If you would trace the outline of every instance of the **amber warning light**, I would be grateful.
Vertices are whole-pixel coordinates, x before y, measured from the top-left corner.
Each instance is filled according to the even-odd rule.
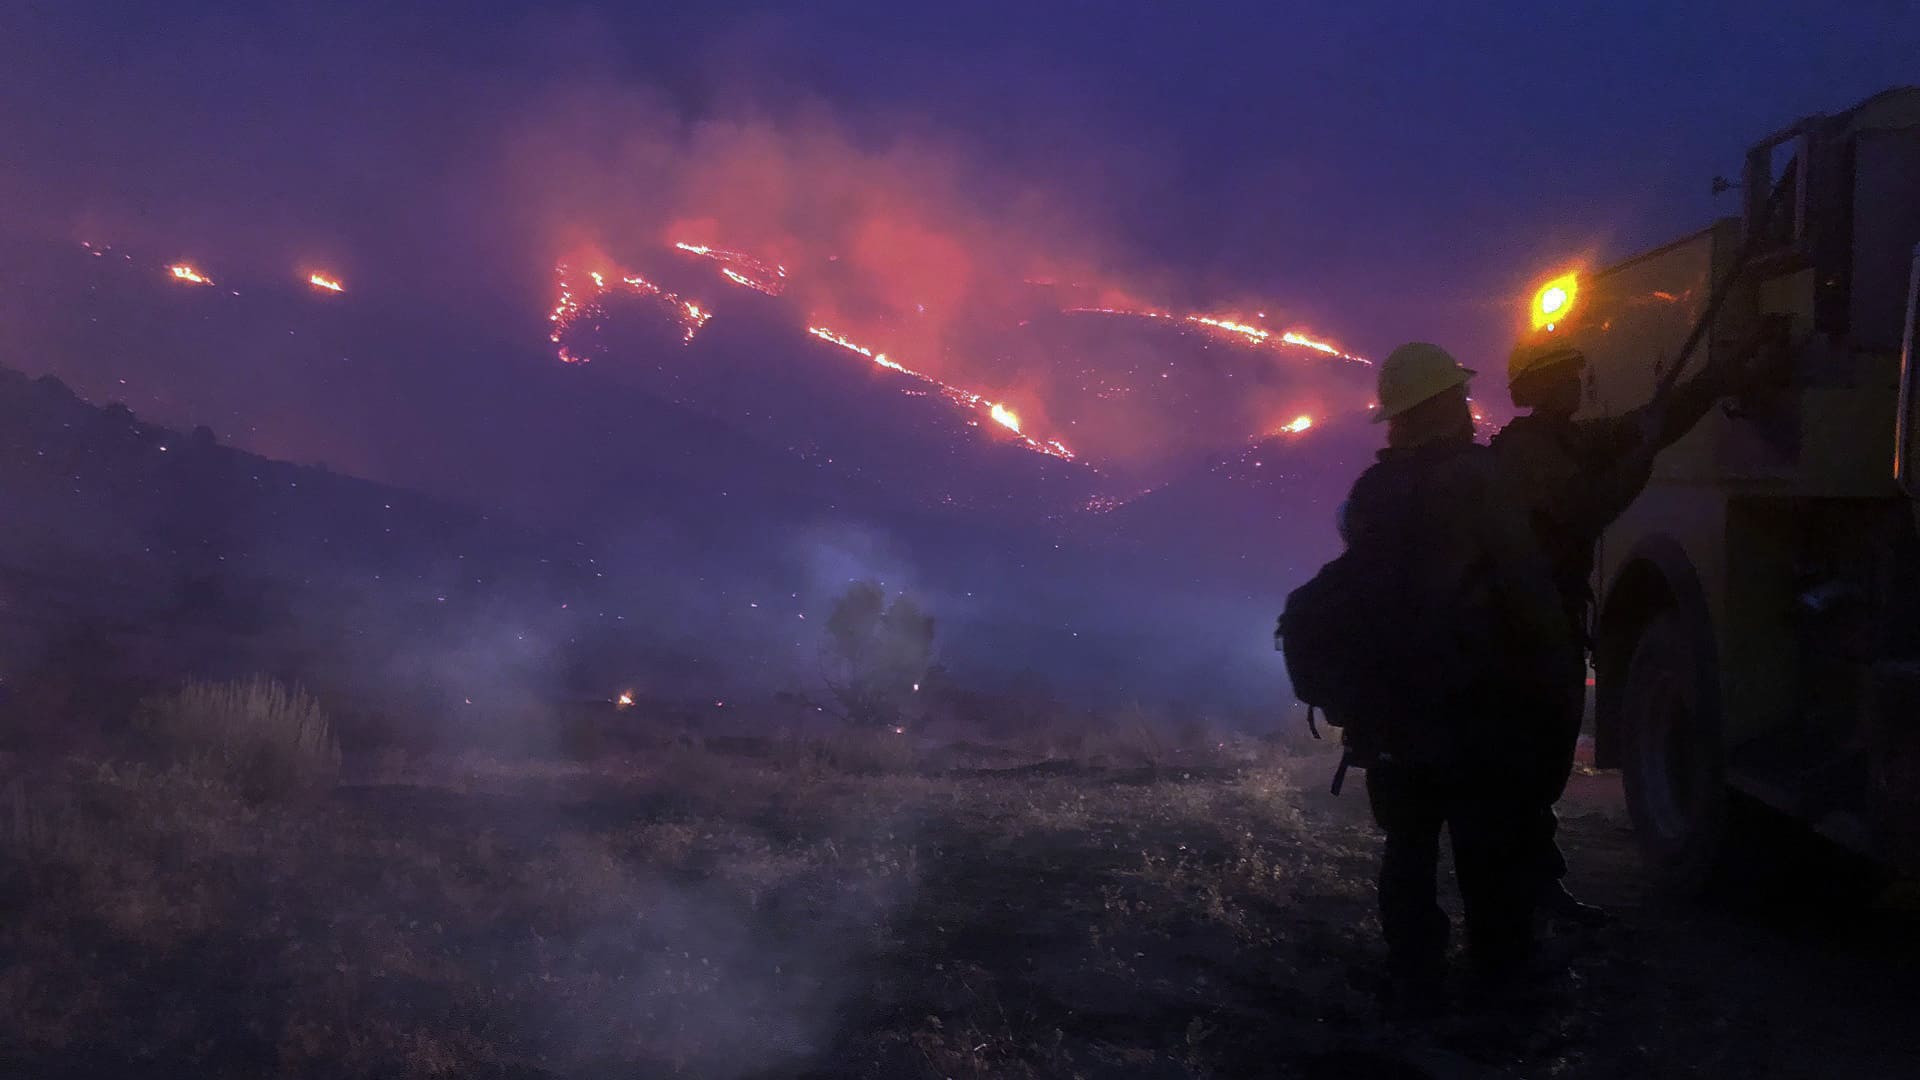
[[[1531,321],[1533,329],[1552,329],[1570,314],[1578,295],[1578,280],[1575,274],[1566,274],[1546,282],[1535,295],[1531,308]]]

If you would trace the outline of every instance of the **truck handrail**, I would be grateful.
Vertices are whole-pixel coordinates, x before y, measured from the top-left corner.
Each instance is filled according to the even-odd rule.
[[[1729,297],[1734,286],[1758,251],[1768,225],[1778,211],[1789,185],[1786,177],[1782,177],[1770,190],[1757,218],[1747,221],[1745,236],[1725,274],[1715,287],[1702,313],[1682,345],[1673,365],[1660,379],[1652,400],[1663,401],[1678,382],[1693,352],[1709,331],[1721,308]]]
[[[1916,245],[1906,297],[1906,316],[1901,348],[1895,429],[1894,480],[1909,498],[1920,498],[1920,478],[1916,478],[1910,457],[1914,432],[1912,412],[1913,404],[1916,321],[1920,316],[1920,245]]]

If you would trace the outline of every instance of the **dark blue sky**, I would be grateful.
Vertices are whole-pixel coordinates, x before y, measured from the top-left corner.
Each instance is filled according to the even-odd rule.
[[[752,4],[323,4],[11,5],[0,17],[0,192],[15,209],[8,227],[66,237],[97,226],[180,246],[183,236],[224,248],[296,241],[362,268],[391,265],[451,282],[482,267],[531,289],[526,236],[484,236],[500,190],[462,182],[497,165],[490,139],[530,103],[552,95],[595,93],[685,118],[820,115],[876,146],[905,134],[948,147],[985,204],[1007,187],[1040,191],[1127,270],[1184,282],[1197,295],[1273,297],[1351,345],[1374,354],[1409,336],[1434,337],[1472,356],[1502,349],[1514,298],[1537,272],[1583,250],[1620,254],[1703,223],[1719,209],[1707,181],[1735,167],[1742,146],[1801,113],[1841,108],[1887,85],[1920,80],[1920,5],[1886,0],[1748,3],[1483,4]]]

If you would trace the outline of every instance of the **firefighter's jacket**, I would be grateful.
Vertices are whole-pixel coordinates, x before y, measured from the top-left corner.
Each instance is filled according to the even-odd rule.
[[[1420,597],[1448,597],[1463,605],[1487,605],[1498,639],[1480,643],[1479,655],[1494,658],[1499,682],[1508,684],[1558,678],[1579,663],[1577,642],[1562,612],[1547,560],[1529,523],[1526,507],[1493,454],[1467,437],[1410,448],[1387,448],[1378,454],[1382,462],[1417,456],[1423,468],[1419,487],[1425,531],[1416,545],[1411,590]],[[1364,476],[1348,502],[1348,524],[1355,537],[1363,536],[1383,514],[1370,512]]]
[[[1649,480],[1655,454],[1690,430],[1715,399],[1714,388],[1704,375],[1679,385],[1662,406],[1648,405],[1620,416],[1578,420],[1534,414],[1515,418],[1491,442],[1508,481],[1528,509],[1539,544],[1551,564],[1553,579],[1567,615],[1581,628],[1593,596],[1590,584],[1596,545],[1603,531],[1636,499]]]

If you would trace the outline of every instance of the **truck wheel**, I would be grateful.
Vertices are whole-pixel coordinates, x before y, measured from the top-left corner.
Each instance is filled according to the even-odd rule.
[[[1643,631],[1628,663],[1621,701],[1624,793],[1643,854],[1656,878],[1672,891],[1696,896],[1713,883],[1724,852],[1730,808],[1720,744],[1720,720],[1712,706],[1711,672],[1677,613],[1668,610],[1652,619]]]

